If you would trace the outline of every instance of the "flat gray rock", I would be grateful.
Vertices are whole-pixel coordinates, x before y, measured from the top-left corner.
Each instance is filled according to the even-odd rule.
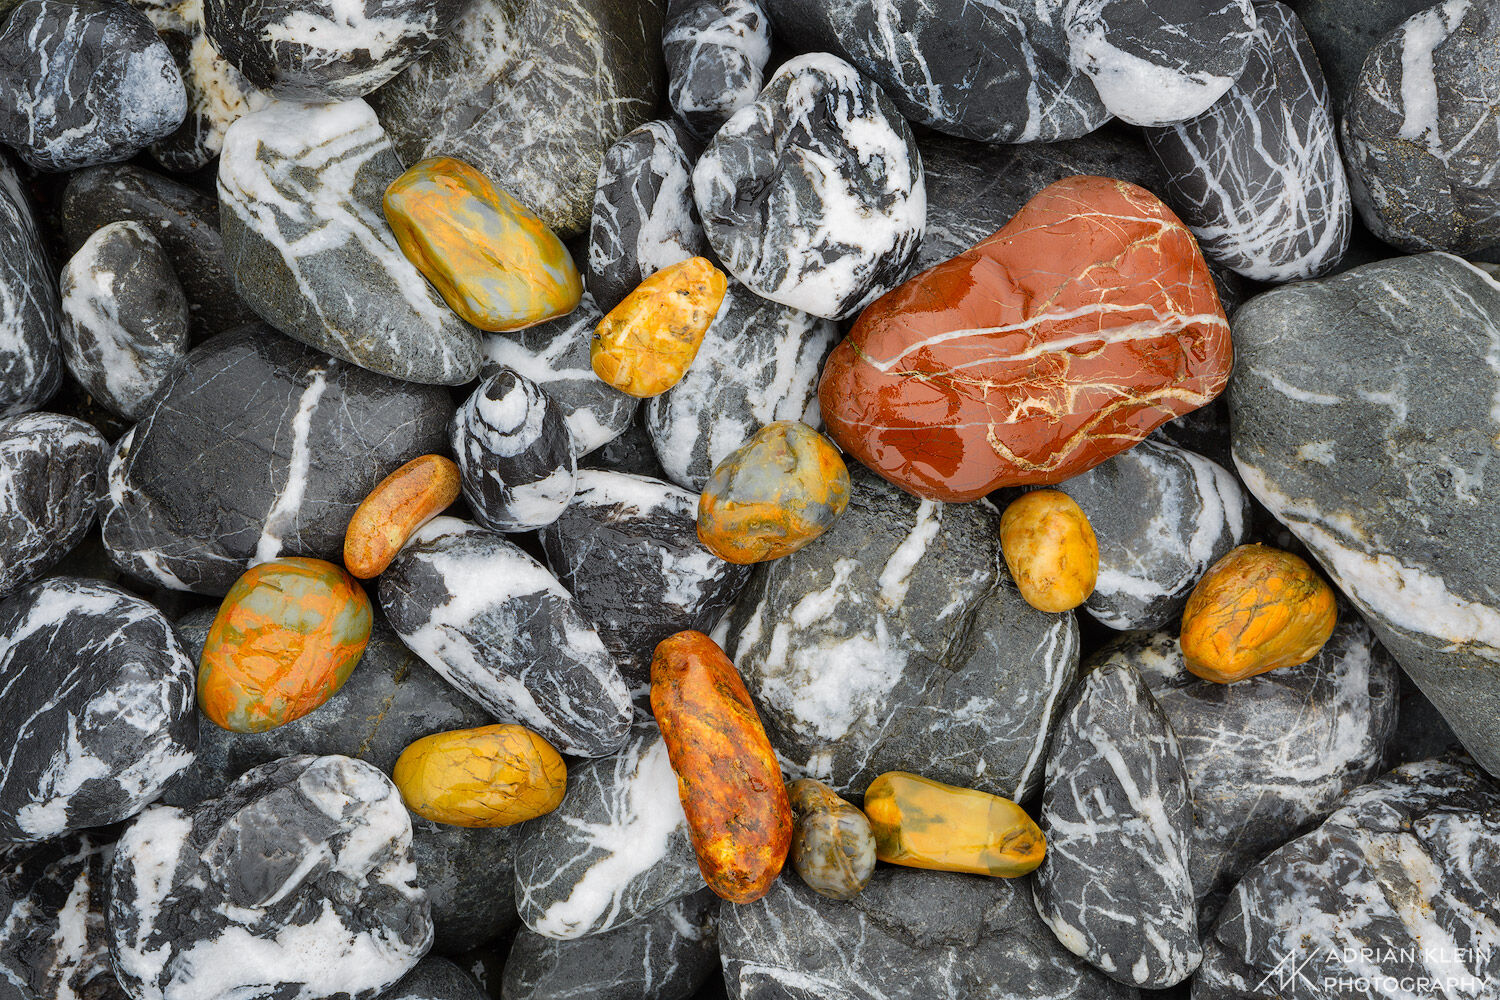
[[[38,412],[0,419],[0,597],[40,577],[82,541],[95,519],[108,443],[92,426],[74,417]]]
[[[44,404],[60,387],[64,368],[57,342],[60,319],[57,285],[29,201],[9,160],[0,154],[0,416],[26,412]]]

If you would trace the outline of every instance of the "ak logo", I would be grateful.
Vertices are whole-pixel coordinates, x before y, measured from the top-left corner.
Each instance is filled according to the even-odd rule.
[[[1260,992],[1269,986],[1277,990],[1291,990],[1301,985],[1316,992],[1318,987],[1307,971],[1317,957],[1317,951],[1301,957],[1289,954],[1283,957],[1253,989]]]

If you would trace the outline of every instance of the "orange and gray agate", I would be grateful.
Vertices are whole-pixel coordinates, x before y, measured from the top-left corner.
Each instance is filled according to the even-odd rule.
[[[209,631],[198,666],[198,700],[205,715],[219,727],[238,732],[264,732],[309,714],[340,689],[362,656],[372,625],[372,607],[362,587],[342,568],[320,559],[293,557],[262,563],[245,572],[228,592]]]
[[[493,332],[519,330],[571,312],[581,300],[582,280],[566,247],[538,217],[470,165],[451,157],[432,157],[415,164],[391,184],[384,195],[384,211],[403,252],[462,318],[482,330]]]

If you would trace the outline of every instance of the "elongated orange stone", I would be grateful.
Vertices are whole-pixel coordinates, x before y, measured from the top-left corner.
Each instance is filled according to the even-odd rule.
[[[905,772],[895,771],[879,775],[866,791],[864,809],[875,838],[877,859],[910,867],[1005,877],[1022,876],[1040,866],[1045,854],[1045,839],[1040,829],[1017,803],[982,791],[952,786]]]
[[[393,780],[410,810],[434,822],[465,827],[498,827],[512,825],[553,811],[562,801],[566,788],[566,766],[559,753],[538,734],[520,725],[504,724],[433,734],[413,742],[401,754],[393,769]]]
[[[343,685],[363,654],[372,626],[372,606],[362,587],[342,568],[320,559],[293,557],[262,563],[245,572],[228,592],[211,627],[201,654],[198,675],[198,698],[204,714],[217,725],[236,732],[262,732],[298,719],[320,706]]]
[[[566,247],[536,215],[467,163],[450,157],[434,157],[420,161],[391,183],[384,196],[384,212],[404,253],[462,318],[480,329],[493,332],[521,329],[573,311],[582,297],[582,280]]]
[[[668,266],[648,277],[598,324],[591,346],[591,362],[594,371],[602,381],[629,395],[645,399],[666,392],[682,379],[696,356],[705,335],[721,305],[727,289],[726,275],[705,258],[696,257]]]
[[[413,533],[456,501],[461,487],[457,464],[444,456],[425,455],[406,463],[381,481],[356,510],[346,530],[344,549],[344,565],[356,578],[369,579],[384,571]]]

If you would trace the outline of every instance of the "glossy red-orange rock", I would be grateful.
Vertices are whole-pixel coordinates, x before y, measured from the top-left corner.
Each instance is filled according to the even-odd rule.
[[[1204,260],[1189,230],[1156,197],[1140,187],[1108,178],[1077,176],[1054,183],[1036,195],[1003,229],[968,251],[909,280],[867,307],[825,366],[819,394],[827,431],[845,450],[896,485],[924,497],[946,501],[971,501],[1000,487],[1059,483],[1130,447],[1162,423],[1210,402],[1225,386],[1232,364],[1229,327]]]

